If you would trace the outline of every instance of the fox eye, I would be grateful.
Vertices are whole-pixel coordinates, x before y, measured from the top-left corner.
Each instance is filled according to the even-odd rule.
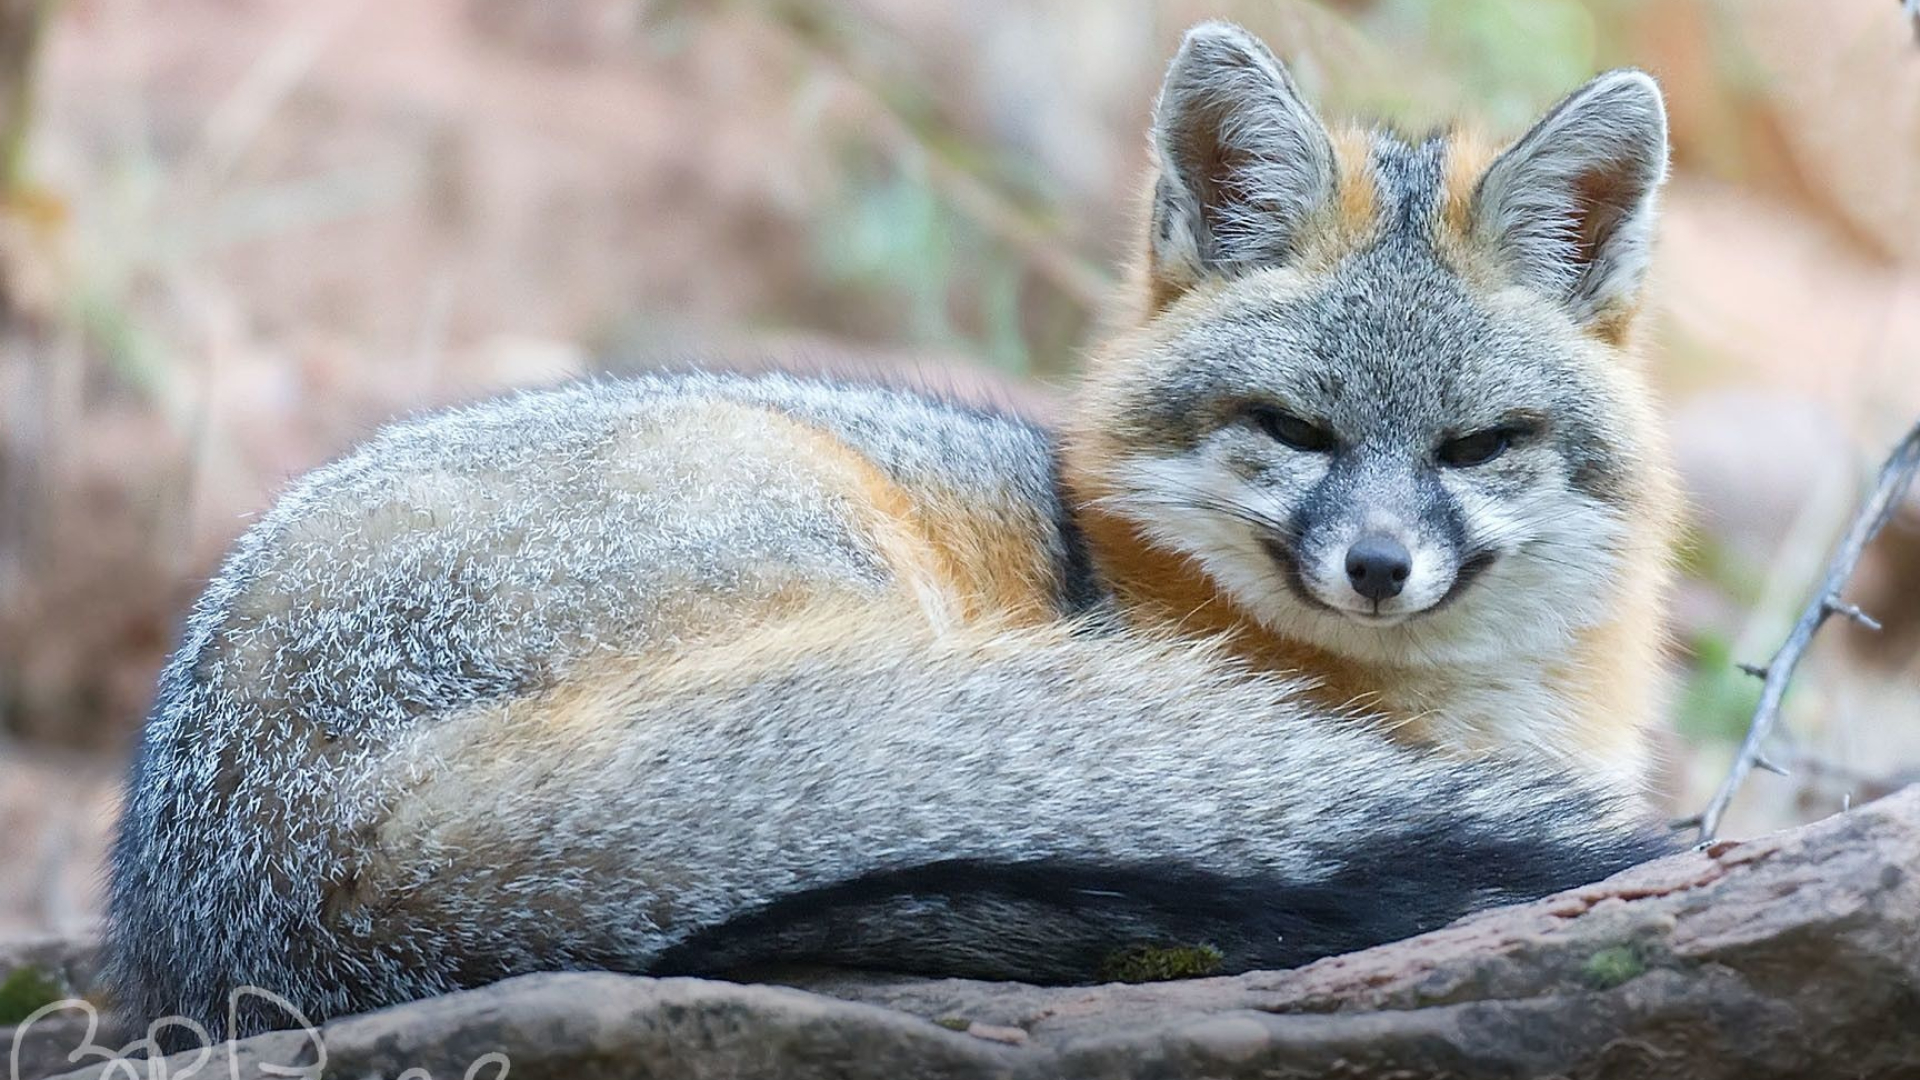
[[[1325,453],[1336,449],[1337,441],[1331,432],[1320,426],[1279,409],[1268,406],[1256,406],[1251,411],[1252,418],[1262,431],[1276,441],[1294,450],[1311,453]]]
[[[1441,464],[1455,468],[1469,468],[1489,463],[1504,454],[1525,431],[1513,425],[1504,425],[1476,432],[1444,442],[1438,449],[1436,456]]]

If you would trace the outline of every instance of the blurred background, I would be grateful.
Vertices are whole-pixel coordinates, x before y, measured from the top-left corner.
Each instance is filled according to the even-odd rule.
[[[79,929],[91,919],[113,785],[181,616],[229,543],[289,480],[401,414],[511,389],[708,357],[730,366],[837,364],[891,371],[1046,413],[1096,331],[1116,263],[1128,253],[1151,94],[1183,26],[1202,17],[1232,17],[1268,38],[1328,113],[1390,116],[1417,130],[1464,111],[1508,135],[1596,70],[1629,63],[1654,71],[1670,95],[1676,163],[1658,266],[1651,354],[1694,507],[1676,610],[1665,794],[1674,813],[1696,812],[1726,767],[1757,693],[1732,662],[1767,658],[1818,577],[1829,548],[1882,454],[1920,414],[1920,47],[1895,0],[405,0],[0,0],[0,932]],[[1920,515],[1908,509],[1863,564],[1851,594],[1888,625],[1880,636],[1836,623],[1823,633],[1788,702],[1790,780],[1757,774],[1727,823],[1732,836],[1821,816],[1920,776]]]

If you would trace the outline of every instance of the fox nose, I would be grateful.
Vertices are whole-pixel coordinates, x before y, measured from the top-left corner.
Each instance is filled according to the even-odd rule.
[[[1364,536],[1352,545],[1346,555],[1345,568],[1352,588],[1363,597],[1378,602],[1399,595],[1411,571],[1411,556],[1403,544],[1387,536]]]

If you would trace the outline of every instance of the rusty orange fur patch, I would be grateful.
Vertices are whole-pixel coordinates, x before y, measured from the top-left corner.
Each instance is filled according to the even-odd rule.
[[[1290,265],[1306,273],[1330,270],[1337,262],[1370,244],[1378,236],[1381,226],[1380,208],[1382,204],[1379,182],[1372,162],[1372,134],[1364,128],[1349,125],[1328,132],[1335,163],[1335,187],[1327,203],[1308,226],[1305,235],[1299,238],[1297,254],[1290,260]]]
[[[1053,569],[1047,557],[1046,529],[1050,526],[1036,509],[984,506],[968,495],[933,487],[917,488],[901,485],[833,433],[775,413],[794,429],[798,449],[812,460],[830,464],[855,485],[849,495],[872,534],[883,558],[931,615],[971,620],[987,617],[1030,623],[1052,617],[1053,610]]]
[[[612,455],[617,462],[648,462],[647,468],[620,468],[617,479],[624,485],[646,490],[673,480],[699,479],[694,490],[749,492],[755,484],[790,484],[844,518],[847,525],[892,571],[899,590],[919,602],[930,618],[939,618],[950,605],[944,570],[912,519],[911,498],[866,458],[831,433],[761,405],[708,400],[672,414],[671,422],[645,426],[628,436]],[[785,572],[778,551],[764,556],[774,565],[760,588],[719,593],[707,591],[664,597],[650,617],[679,641],[726,626],[787,613],[824,598],[862,591],[857,582],[842,577]],[[688,429],[702,432],[698,450],[683,437]],[[682,510],[696,515],[703,508],[690,504]]]
[[[965,619],[991,618],[1032,625],[1054,617],[1054,570],[1047,557],[1046,522],[1028,508],[1013,513],[982,506],[957,493],[929,490],[912,492],[911,518],[924,540],[939,556]]]
[[[1632,346],[1633,330],[1638,324],[1643,302],[1636,298],[1632,303],[1616,303],[1597,313],[1586,328],[1587,333],[1607,345],[1624,350]]]
[[[1468,281],[1486,288],[1500,279],[1500,267],[1494,254],[1477,241],[1473,234],[1473,201],[1478,186],[1487,169],[1498,157],[1503,147],[1476,131],[1469,129],[1453,131],[1447,140],[1440,192],[1440,209],[1433,238],[1435,250],[1446,264]]]
[[[931,545],[916,519],[912,496],[865,457],[834,434],[771,410],[766,410],[779,424],[790,427],[798,451],[806,460],[830,465],[850,483],[849,502],[870,533],[879,552],[904,587],[938,618],[938,609],[947,607],[954,584],[951,568]]]
[[[1137,321],[1143,322],[1159,314],[1185,293],[1190,285],[1175,282],[1159,272],[1152,264],[1154,259],[1150,252],[1142,261],[1147,268],[1138,275],[1141,280],[1137,287],[1143,298],[1141,309],[1136,317]]]
[[[1473,198],[1481,178],[1502,148],[1477,130],[1459,129],[1452,132],[1447,140],[1442,180],[1440,227],[1458,240],[1464,241],[1471,235]]]
[[[1337,178],[1331,232],[1343,254],[1365,244],[1376,232],[1379,226],[1380,201],[1379,184],[1372,161],[1372,134],[1364,129],[1349,125],[1329,133],[1334,154]]]
[[[1622,777],[1643,777],[1647,771],[1645,730],[1632,719],[1657,715],[1662,678],[1661,648],[1664,643],[1657,604],[1627,603],[1614,620],[1579,633],[1564,663],[1547,674],[1547,681],[1569,700],[1572,725],[1568,733],[1584,760]]]

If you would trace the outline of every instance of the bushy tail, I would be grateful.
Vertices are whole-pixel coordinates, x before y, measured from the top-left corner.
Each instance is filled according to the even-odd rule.
[[[248,855],[210,872],[175,848],[219,839],[146,828],[123,837],[114,895],[112,974],[123,1003],[149,1016],[180,1010],[219,1030],[229,984],[247,982],[281,994],[317,1019],[537,970],[601,968],[640,973],[717,974],[769,962],[811,962],[1042,982],[1095,980],[1136,947],[1193,947],[1223,971],[1286,966],[1435,928],[1471,911],[1592,881],[1665,849],[1622,799],[1542,768],[1501,761],[1452,762],[1390,744],[1359,718],[1331,716],[1304,703],[1284,681],[1246,675],[1208,646],[1055,629],[954,631],[935,638],[867,618],[778,626],[721,648],[583,663],[547,689],[407,726],[352,752],[297,756],[267,810],[232,832]],[[182,923],[178,889],[196,898],[201,924]],[[198,880],[157,880],[192,861]],[[242,1012],[242,1030],[274,1022]]]

